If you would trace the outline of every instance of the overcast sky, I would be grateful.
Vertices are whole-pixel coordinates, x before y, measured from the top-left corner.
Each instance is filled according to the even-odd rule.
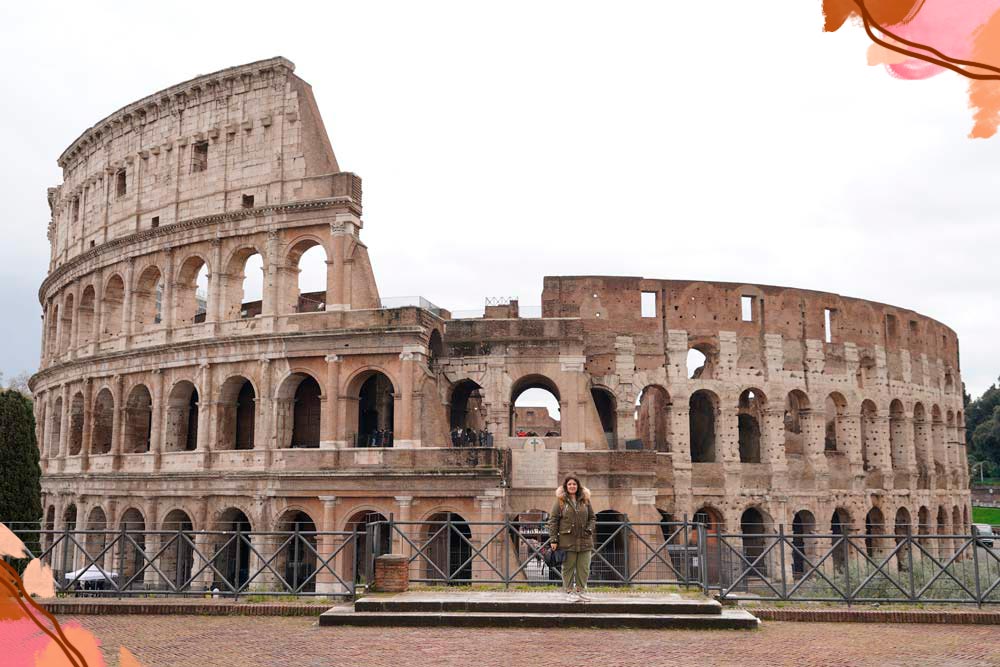
[[[364,177],[366,241],[383,297],[420,294],[451,310],[481,307],[484,296],[519,296],[523,304],[539,304],[543,275],[606,274],[766,283],[825,290],[909,307],[953,327],[960,337],[963,375],[971,393],[978,396],[999,374],[1000,139],[971,141],[965,81],[950,73],[920,83],[894,80],[880,67],[866,66],[867,38],[859,28],[824,35],[819,0],[697,3],[426,2],[222,3],[5,3],[0,10],[3,159],[0,163],[5,209],[0,257],[0,369],[7,375],[37,368],[40,326],[37,292],[48,262],[46,189],[62,180],[55,159],[83,130],[123,105],[199,74],[281,54],[297,64],[296,72],[313,86],[341,167]]]

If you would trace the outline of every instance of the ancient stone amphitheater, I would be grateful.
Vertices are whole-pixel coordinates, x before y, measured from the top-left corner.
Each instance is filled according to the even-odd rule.
[[[362,234],[362,179],[339,167],[309,85],[294,75],[292,62],[276,58],[200,76],[123,107],[81,134],[59,158],[65,182],[49,191],[51,259],[39,296],[45,318],[40,371],[32,378],[43,470],[44,521],[48,528],[208,528],[237,525],[257,531],[301,526],[340,531],[379,517],[489,521],[549,508],[555,478],[571,470],[581,473],[602,516],[647,521],[694,516],[730,530],[782,524],[799,531],[907,531],[932,534],[966,530],[970,519],[958,339],[948,326],[904,308],[808,290],[758,285],[600,276],[547,277],[543,284],[541,317],[520,317],[517,301],[497,301],[475,317],[460,318],[422,299],[396,301],[380,297]],[[326,255],[326,291],[302,293],[298,284],[300,257],[317,246]],[[558,421],[529,409],[514,403],[528,389],[548,391],[558,403]],[[244,271],[255,256],[264,274],[260,299],[244,299]],[[474,429],[475,441],[454,445],[456,429]]]

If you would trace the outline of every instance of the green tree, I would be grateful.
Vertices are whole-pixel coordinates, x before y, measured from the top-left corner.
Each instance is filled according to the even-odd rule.
[[[988,461],[988,465],[995,473],[1000,470],[1000,389],[994,384],[989,387],[984,394],[975,400],[967,402],[965,416],[968,441],[970,462]]]
[[[35,434],[35,422],[31,399],[14,389],[0,390],[0,520],[8,525],[17,522],[36,522],[42,517],[39,455]]]

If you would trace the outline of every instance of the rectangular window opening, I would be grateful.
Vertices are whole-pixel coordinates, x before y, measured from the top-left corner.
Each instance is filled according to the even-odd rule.
[[[744,296],[741,297],[741,320],[745,322],[753,322],[753,304],[754,298],[751,296]]]
[[[657,317],[657,296],[656,292],[641,292],[641,318],[653,318]]]
[[[202,141],[192,144],[192,156],[191,173],[201,172],[207,170],[208,162],[208,141]]]
[[[120,198],[125,196],[127,193],[127,182],[126,178],[127,174],[125,169],[121,169],[116,174],[116,197]]]
[[[833,310],[829,308],[824,308],[824,341],[827,343],[832,343],[833,325]]]
[[[254,195],[242,195],[242,208],[254,208]]]
[[[151,220],[151,228],[158,228],[160,221],[160,220],[159,216],[153,216]]]
[[[898,337],[898,329],[897,318],[891,314],[886,314],[886,334],[889,339],[894,340]]]
[[[80,205],[80,197],[73,198],[72,207],[72,218],[74,222],[79,221]]]

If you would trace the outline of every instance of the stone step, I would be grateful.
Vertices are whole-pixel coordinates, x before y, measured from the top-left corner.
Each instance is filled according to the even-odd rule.
[[[463,612],[493,613],[550,614],[618,614],[630,615],[641,614],[664,615],[718,615],[722,613],[722,606],[718,601],[710,599],[655,598],[651,599],[618,597],[610,599],[593,596],[590,602],[585,603],[560,599],[550,595],[547,599],[530,599],[525,596],[514,596],[497,599],[473,598],[462,596],[409,597],[404,596],[388,597],[364,597],[355,601],[355,611],[401,613],[415,612],[438,613]]]
[[[756,629],[759,621],[747,611],[739,609],[727,609],[718,614],[632,614],[610,613],[527,613],[507,612],[499,613],[475,612],[358,612],[346,605],[331,609],[320,616],[319,625],[325,627],[349,626],[388,627],[489,627],[533,629],[538,628],[662,629]]]

